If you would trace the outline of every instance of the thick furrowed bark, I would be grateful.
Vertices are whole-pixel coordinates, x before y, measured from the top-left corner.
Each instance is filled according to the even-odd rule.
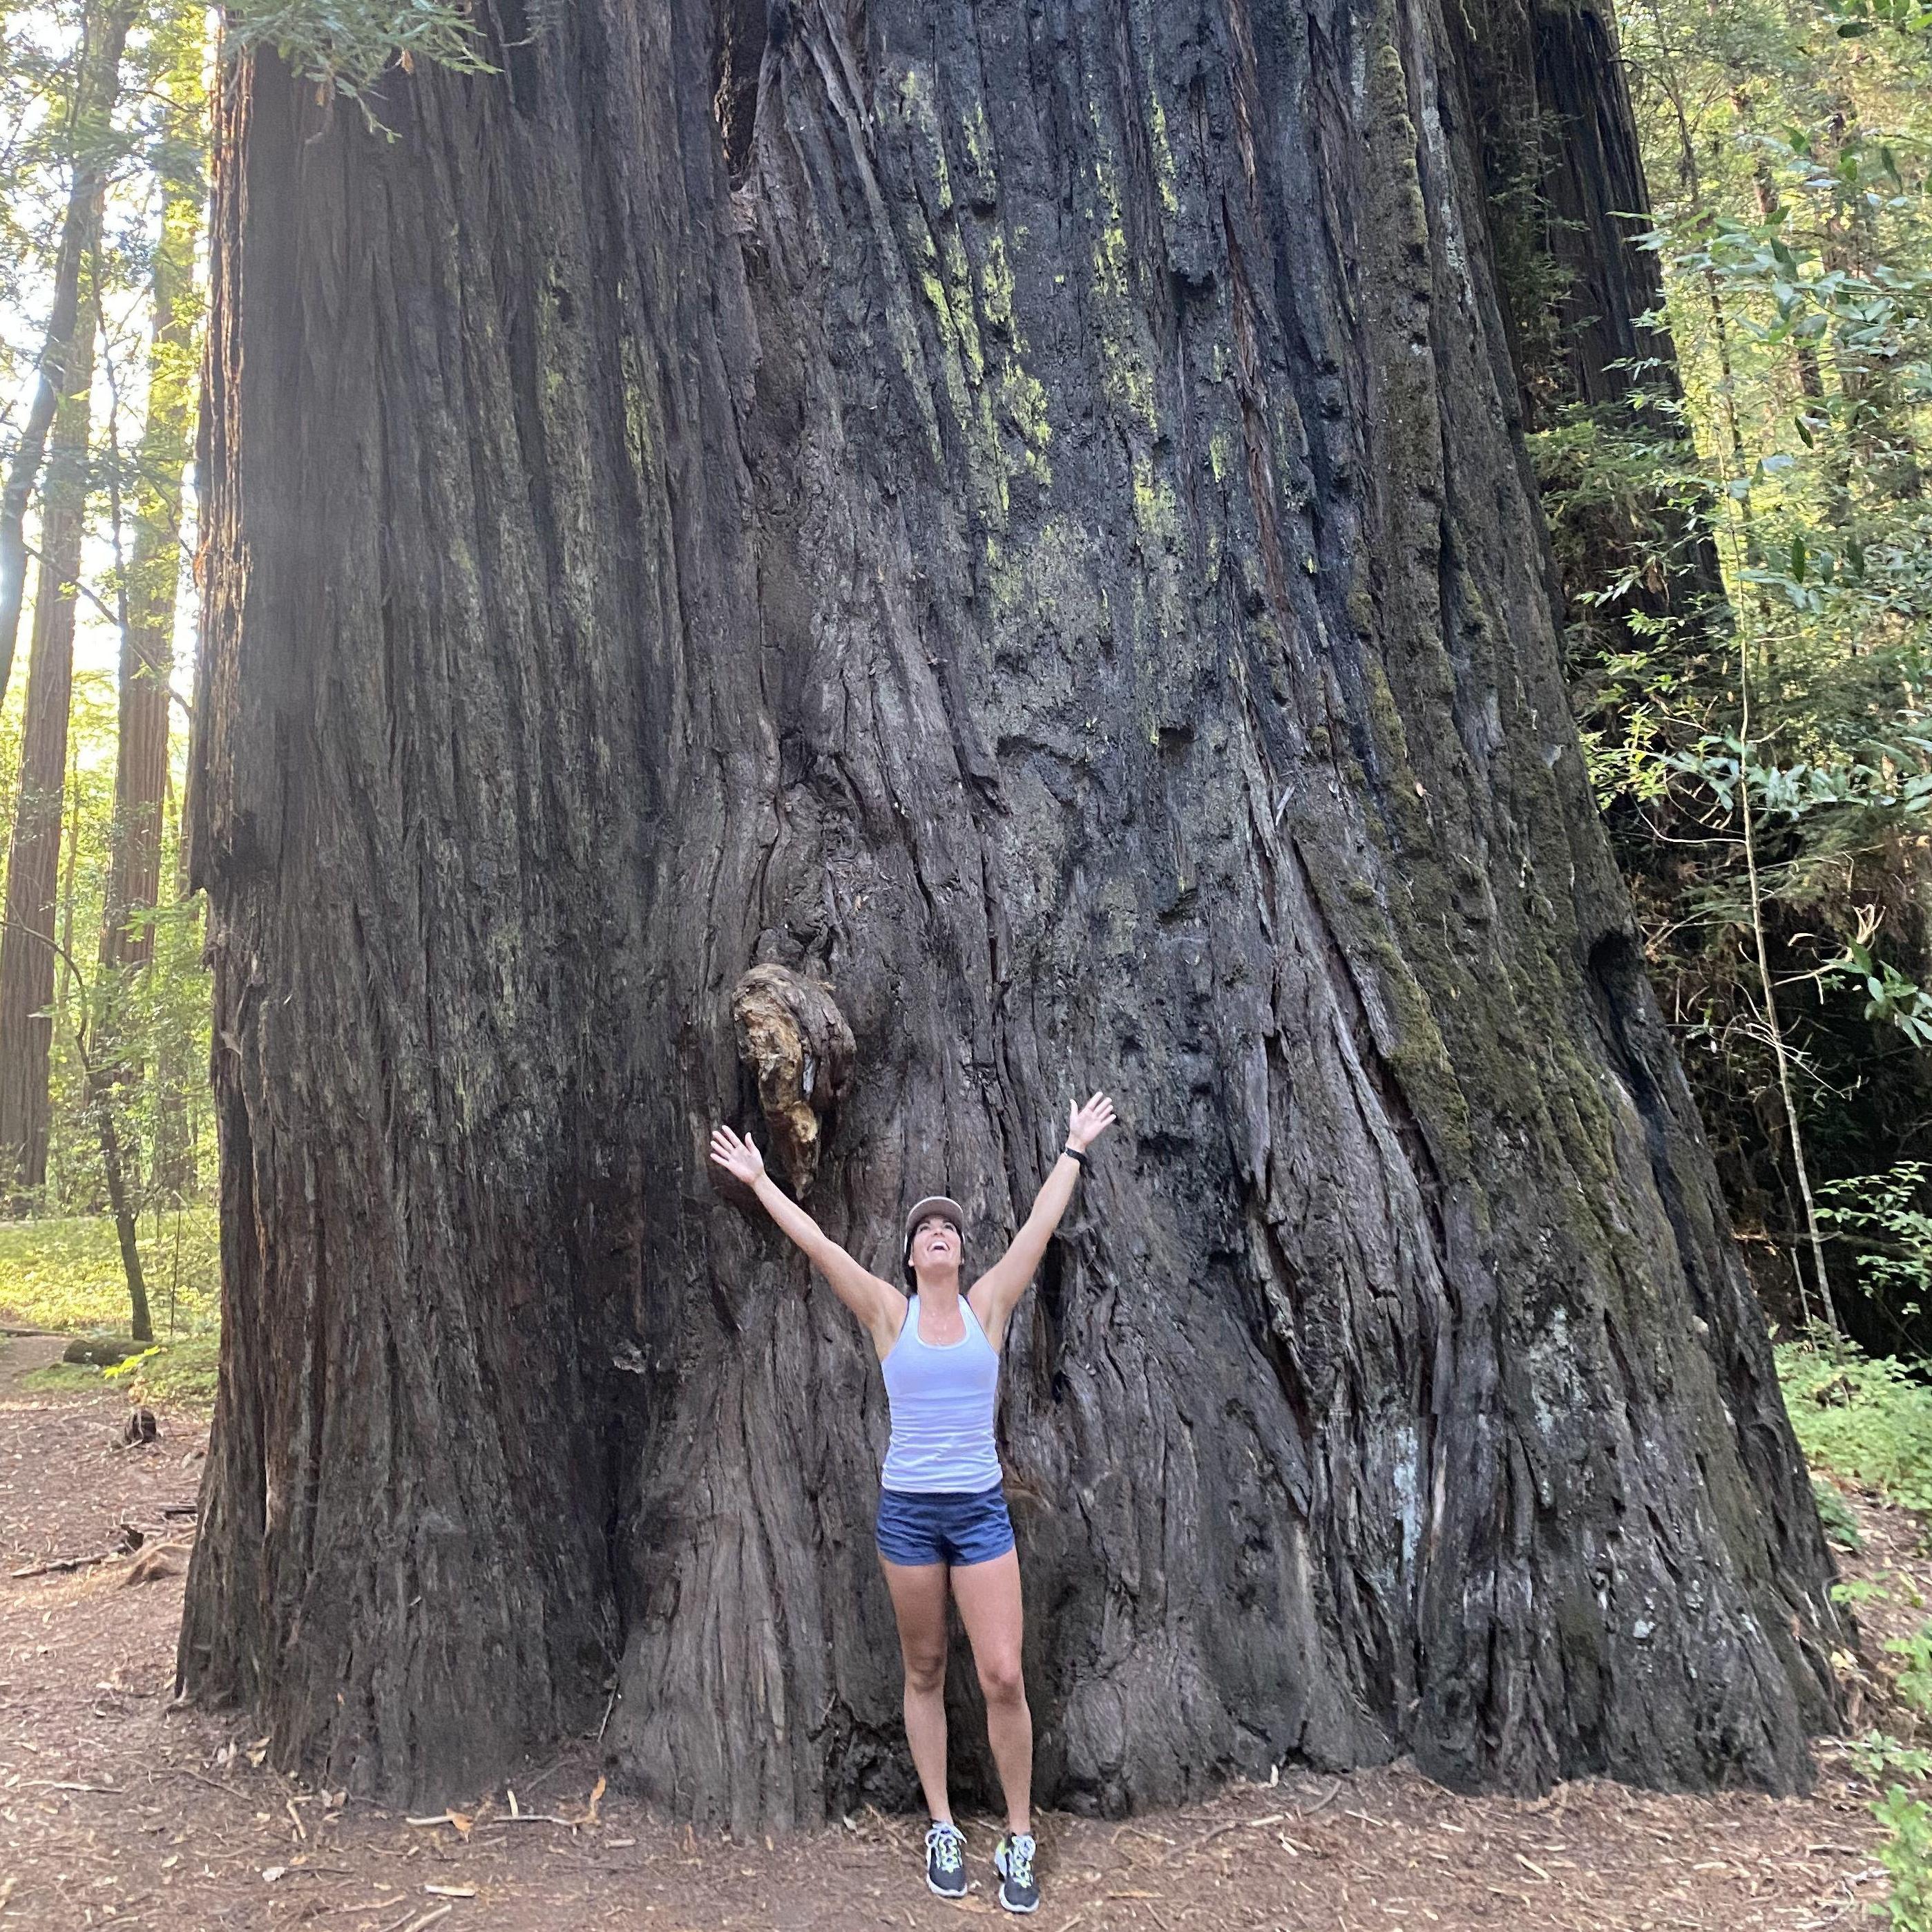
[[[285,1753],[363,1789],[426,1790],[545,1738],[593,1710],[617,1640],[607,1547],[609,1480],[575,1315],[580,1240],[610,1244],[580,1108],[597,1102],[565,1070],[591,1052],[592,976],[622,969],[621,905],[571,896],[598,830],[556,772],[596,790],[596,720],[629,708],[623,688],[572,674],[571,614],[544,596],[539,560],[506,539],[488,556],[430,530],[453,503],[487,536],[504,491],[528,501],[512,464],[466,446],[468,413],[513,437],[515,427],[467,394],[459,328],[442,363],[422,340],[446,293],[416,277],[436,260],[418,226],[440,212],[434,190],[339,246],[344,192],[381,185],[382,151],[365,149],[372,181],[350,173],[341,142],[304,147],[291,90],[232,91],[226,140],[242,160],[216,236],[223,352],[267,377],[218,389],[212,419],[213,581],[194,808],[197,876],[212,889],[219,1013],[214,1072],[224,1132],[226,1361],[210,1484],[211,1540],[183,1630],[182,1677],[208,1694],[258,1702]],[[543,661],[499,664],[460,645],[496,632],[530,638]],[[244,308],[231,280],[243,262],[268,286]],[[399,273],[388,251],[419,250]]]
[[[288,1761],[327,1759],[372,1786],[448,1784],[594,1699],[620,1616],[620,1764],[678,1813],[745,1829],[912,1792],[898,1739],[898,1664],[868,1528],[885,1405],[863,1339],[772,1233],[716,1196],[703,1171],[706,1124],[758,1114],[731,1029],[731,989],[759,962],[829,980],[858,1051],[808,1198],[829,1232],[890,1274],[904,1202],[941,1186],[968,1208],[969,1271],[1010,1234],[1061,1138],[1069,1095],[1103,1082],[1124,1109],[1010,1339],[1000,1426],[1023,1550],[1042,1798],[1117,1810],[1292,1755],[1340,1767],[1410,1750],[1444,1778],[1530,1788],[1586,1769],[1666,1784],[1802,1779],[1805,1730],[1829,1719],[1828,1561],[1682,1081],[1642,986],[1559,686],[1542,534],[1524,476],[1462,84],[1436,8],[973,4],[798,8],[758,48],[735,8],[724,151],[707,6],[575,10],[482,84],[426,77],[385,100],[397,143],[314,128],[263,68],[218,229],[212,586],[195,830],[218,964],[230,1353],[182,1660],[189,1684],[264,1703]],[[386,1691],[398,1671],[428,1708],[460,1649],[473,1720],[415,1736]],[[339,1612],[310,1657],[309,1592]]]

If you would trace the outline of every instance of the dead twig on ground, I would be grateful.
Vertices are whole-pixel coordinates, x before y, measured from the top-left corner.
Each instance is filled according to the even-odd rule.
[[[1285,1822],[1289,1814],[1286,1813],[1276,1813],[1256,1818],[1233,1820],[1215,1827],[1186,1849],[1189,1856],[1198,1852],[1207,1844],[1228,1833],[1245,1828],[1259,1828]],[[1168,1862],[1174,1862],[1171,1857]]]
[[[46,1574],[68,1573],[93,1566],[128,1552],[118,1546],[89,1554],[50,1558],[14,1570],[10,1574],[11,1580],[26,1579]]]

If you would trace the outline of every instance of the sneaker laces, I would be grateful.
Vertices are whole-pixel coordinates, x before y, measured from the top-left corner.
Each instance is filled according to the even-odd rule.
[[[941,1822],[933,1824],[927,1832],[926,1842],[928,1856],[934,1860],[941,1871],[950,1874],[962,1868],[962,1836],[952,1825]]]
[[[1030,1834],[1012,1834],[1007,1840],[1006,1877],[1018,1887],[1025,1888],[1033,1883],[1032,1866],[1036,1842]]]

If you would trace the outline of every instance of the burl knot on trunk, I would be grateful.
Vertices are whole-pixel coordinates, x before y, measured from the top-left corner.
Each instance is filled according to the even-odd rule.
[[[776,964],[755,966],[742,977],[734,992],[732,1010],[740,1055],[757,1078],[760,1108],[795,1195],[802,1195],[815,1175],[820,1145],[822,1118],[844,1095],[850,1084],[855,1052],[853,1035],[828,986]]]

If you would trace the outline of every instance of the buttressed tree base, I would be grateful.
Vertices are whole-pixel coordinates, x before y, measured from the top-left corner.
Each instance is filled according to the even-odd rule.
[[[1670,1786],[1802,1782],[1808,1732],[1832,1720],[1830,1564],[1698,1125],[1653,1001],[1567,713],[1545,542],[1523,457],[1466,50],[1439,0],[591,0],[532,10],[478,11],[496,75],[392,73],[363,116],[261,54],[222,74],[204,486],[208,572],[191,824],[214,959],[226,1315],[221,1389],[179,1660],[190,1691],[257,1712],[277,1761],[372,1794],[455,1796],[604,1711],[622,1776],[680,1816],[749,1830],[909,1798],[896,1646],[869,1533],[886,1405],[870,1351],[784,1241],[710,1186],[708,1124],[763,1128],[731,1003],[755,965],[827,988],[853,1042],[843,1096],[821,1116],[806,1202],[833,1237],[890,1275],[904,1204],[941,1189],[969,1211],[968,1270],[1006,1237],[1060,1144],[1068,1097],[1105,1084],[1122,1112],[1010,1334],[1000,1430],[1022,1552],[1042,1801],[1109,1811],[1172,1801],[1288,1757],[1337,1769],[1408,1754],[1442,1780],[1529,1790],[1581,1772]]]

